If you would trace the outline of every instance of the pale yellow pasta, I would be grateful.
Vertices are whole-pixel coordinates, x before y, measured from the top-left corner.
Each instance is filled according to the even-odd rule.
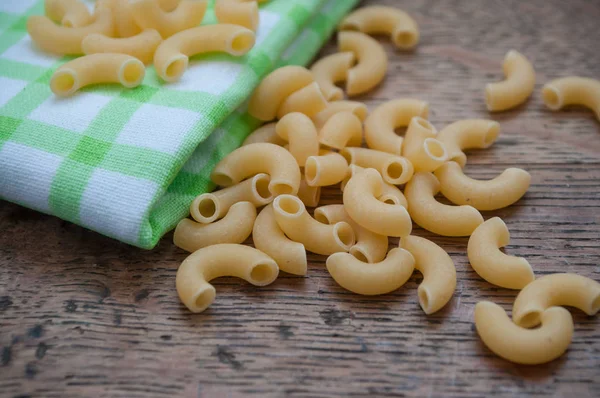
[[[137,58],[145,64],[151,63],[155,52],[162,39],[159,33],[153,29],[148,29],[137,35],[126,38],[111,38],[101,34],[91,34],[85,37],[82,42],[82,49],[85,54],[106,53],[115,53],[126,54]]]
[[[158,0],[159,6],[165,11],[170,12],[177,8],[177,7],[181,1],[182,0]]]
[[[340,52],[322,58],[315,62],[310,69],[323,94],[327,101],[338,101],[344,98],[344,94],[342,89],[336,86],[336,83],[345,81],[348,72],[355,62],[355,56],[353,52]]]
[[[405,50],[413,49],[417,44],[419,40],[419,31],[417,23],[404,11],[394,7],[382,6],[369,6],[359,8],[347,16],[341,23],[339,28],[342,30],[354,30],[369,34],[386,34],[390,36],[397,48]]]
[[[600,309],[600,283],[590,278],[572,273],[559,273],[542,276],[521,289],[514,302],[512,312],[512,318],[515,324],[525,327],[534,327],[539,324],[548,308],[558,306],[565,306],[576,307],[590,316],[597,314]]]
[[[519,168],[509,168],[505,170],[498,176],[491,180],[476,180],[466,176],[458,163],[454,162],[447,162],[435,171],[435,175],[439,180],[442,194],[452,202],[459,205],[470,205],[479,210],[495,210],[510,206],[524,196],[530,186],[531,176],[527,171]]]
[[[502,287],[510,289],[522,289],[536,278],[529,263],[525,258],[507,255],[499,249],[506,246],[510,243],[510,234],[506,225],[503,220],[498,217],[494,217],[486,221],[477,227],[469,239],[467,250],[468,258],[474,271],[481,277],[489,283]]]
[[[420,172],[415,174],[411,180],[407,183],[404,193],[408,203],[408,210],[414,222],[423,228],[439,235],[446,236],[470,236],[475,229],[484,221],[482,216],[476,209],[471,206],[451,206],[440,203],[435,199],[435,195],[439,192],[440,186],[439,182],[433,174],[426,172]]]
[[[256,0],[216,0],[214,11],[219,23],[225,23],[239,25],[243,26],[254,31],[257,29],[259,22],[259,14],[258,5]]]
[[[405,197],[401,190],[395,186],[384,182],[381,195],[377,199],[382,202],[389,204],[396,205],[400,205],[406,208],[408,207],[408,205]],[[350,178],[356,174],[365,170],[365,168],[355,165],[351,164],[348,168],[348,172],[345,178],[340,184],[340,188],[343,193],[346,184]]]
[[[290,95],[314,82],[314,78],[311,72],[304,67],[291,65],[276,69],[263,79],[257,87],[250,98],[248,105],[248,113],[252,116],[263,121],[270,121],[276,118],[277,112],[282,104]]]
[[[503,69],[506,79],[501,82],[487,84],[485,90],[485,99],[488,110],[492,112],[508,110],[517,106],[523,103],[530,97],[533,92],[535,84],[535,72],[533,66],[525,56],[514,50],[512,50],[507,53],[503,62]]]
[[[448,160],[448,155],[444,144],[435,138],[437,131],[433,125],[423,118],[417,116],[412,118],[407,130],[402,147],[402,155],[408,159],[414,167],[415,171],[434,171]]]
[[[600,121],[600,80],[589,78],[572,76],[557,79],[545,84],[542,90],[543,101],[548,108],[555,111],[569,105],[582,105],[592,110],[595,114],[596,118]]]
[[[106,7],[110,7],[112,10],[114,20],[116,35],[123,38],[134,36],[142,32],[141,28],[134,19],[132,9],[129,0],[114,0],[110,3],[107,2]]]
[[[277,117],[280,119],[290,113],[299,112],[309,117],[313,117],[314,116],[326,108],[328,103],[326,99],[323,95],[317,83],[313,82],[288,96],[282,103],[277,112]]]
[[[269,174],[271,178],[268,189],[273,195],[287,194],[296,194],[299,188],[301,176],[298,164],[292,155],[282,147],[268,143],[255,143],[238,148],[225,157],[216,165],[211,174],[211,180],[220,186],[227,187],[236,184],[245,179],[256,174],[263,173]]]
[[[366,105],[360,102],[342,100],[342,101],[329,102],[326,108],[313,117],[313,120],[318,130],[321,130],[328,120],[334,115],[341,112],[351,112],[363,122],[367,118],[368,112]]]
[[[400,185],[405,183],[411,179],[414,172],[413,164],[406,158],[388,153],[365,148],[353,147],[346,147],[339,153],[345,157],[349,164],[354,164],[366,168],[371,168],[376,169],[387,183],[394,185]]]
[[[414,258],[408,251],[398,248],[394,248],[388,253],[386,258],[381,262],[369,264],[361,261],[352,255],[347,253],[337,253],[328,257],[326,261],[327,270],[336,282],[342,287],[357,294],[366,295],[377,295],[386,294],[398,289],[408,281],[414,269]]]
[[[348,164],[345,158],[337,153],[331,153],[320,156],[311,156],[307,158],[305,165],[305,180],[309,186],[327,186],[334,185],[340,182],[346,177],[348,169]]]
[[[141,84],[145,75],[145,68],[143,63],[139,60],[131,56],[123,54],[102,53],[83,56],[75,59],[64,64],[57,69],[52,76],[50,82],[50,87],[54,94],[62,97],[71,95],[81,88],[89,85],[103,83],[119,83],[128,88],[136,87]]]
[[[274,259],[282,271],[297,275],[306,275],[307,271],[307,254],[303,244],[288,239],[276,222],[272,205],[270,204],[261,211],[255,221],[252,233],[253,240],[255,247],[268,255]]]
[[[348,223],[352,228],[356,237],[356,243],[350,248],[349,253],[361,261],[371,263],[376,263],[383,260],[386,256],[388,245],[388,237],[383,235],[377,234],[362,227],[352,220],[345,210],[343,205],[337,204],[319,207],[315,209],[314,216],[317,221],[327,224],[334,224],[343,221]]]
[[[303,202],[297,197],[290,195],[280,195],[273,201],[273,208],[275,215],[276,222],[285,234],[293,241],[302,243],[308,251],[318,254],[329,255],[338,252],[347,252],[355,243],[355,235],[351,226],[345,222],[339,222],[333,225],[327,225],[319,222],[309,215]]]
[[[366,169],[350,178],[344,189],[343,196],[343,202],[345,209],[352,219],[361,226],[380,235],[399,237],[408,236],[412,230],[412,222],[406,208],[400,205],[392,205],[376,199],[382,195],[384,183],[380,174],[374,169]]]
[[[269,143],[281,146],[285,145],[286,141],[277,135],[276,130],[276,122],[272,122],[274,123],[269,123],[262,126],[253,131],[244,141],[241,146],[257,143]]]
[[[318,206],[320,200],[321,192],[321,186],[309,186],[306,180],[304,175],[302,178],[299,189],[297,195],[299,199],[303,202],[305,206],[310,207],[314,207]]]
[[[99,10],[94,14],[92,22],[84,27],[72,28],[56,25],[52,20],[45,16],[38,15],[29,17],[27,21],[27,30],[33,42],[42,50],[51,53],[59,55],[76,55],[84,53],[81,46],[82,41],[88,34],[97,33],[103,34],[110,37],[114,36],[114,27],[110,9],[104,8]]]
[[[436,138],[443,143],[447,151],[449,160],[457,162],[462,168],[467,164],[467,157],[463,151],[467,149],[482,148],[488,148],[495,142],[498,137],[500,130],[500,124],[494,120],[476,119],[465,119],[453,123],[447,126],[438,133]]]
[[[496,304],[488,301],[481,301],[475,307],[475,326],[482,341],[492,352],[501,357],[515,363],[530,365],[542,364],[553,360],[561,356],[568,348],[572,340],[574,327],[571,315],[567,310],[559,307],[554,307],[547,310],[542,314],[542,324],[540,328],[534,329],[525,329],[514,324],[507,315],[503,308]]]
[[[377,41],[369,36],[359,32],[344,31],[338,34],[338,43],[339,51],[344,52],[353,52],[357,60],[357,64],[348,70],[346,81],[346,90],[349,96],[355,96],[369,91],[374,88],[384,80],[388,66],[388,58],[381,44]]]
[[[365,121],[365,139],[369,148],[398,155],[402,153],[403,138],[395,133],[395,129],[408,126],[412,118],[417,116],[427,119],[429,111],[429,106],[427,102],[408,98],[401,98],[386,102],[380,105],[369,115]]]
[[[423,276],[423,280],[418,289],[418,298],[421,307],[426,314],[431,314],[436,312],[446,305],[451,299],[456,287],[456,269],[454,263],[448,254],[439,246],[433,242],[424,238],[411,235],[400,239],[399,247],[403,248],[411,253],[415,260],[415,267]]]
[[[307,116],[298,112],[285,115],[276,125],[276,131],[278,135],[289,143],[289,151],[296,160],[300,167],[304,167],[308,157],[319,155],[319,145],[317,131],[311,119]]]
[[[190,213],[193,219],[200,223],[211,223],[227,214],[231,206],[238,202],[250,202],[256,207],[260,207],[272,202],[274,197],[269,191],[270,175],[261,173],[232,186],[210,193],[205,193],[196,197],[190,206]]]
[[[251,234],[257,214],[254,204],[247,202],[238,202],[231,206],[225,217],[218,221],[207,224],[198,223],[186,218],[179,222],[174,232],[173,241],[175,245],[189,252],[193,252],[201,248],[213,245],[225,243],[243,243]]]
[[[320,130],[319,133],[319,142],[323,145],[340,150],[348,146],[356,147],[362,144],[363,129],[361,120],[353,113],[349,111],[342,111],[331,116]]]
[[[179,32],[196,27],[200,24],[204,16],[207,6],[207,0],[182,0],[173,11],[167,12],[160,7],[158,0],[135,0],[130,3],[133,17],[138,26],[143,29],[156,29],[161,35],[165,39],[170,37]],[[206,41],[202,44],[207,45]],[[216,37],[212,40],[218,40]]]
[[[190,56],[202,53],[215,52],[225,52],[234,56],[240,56],[245,54],[253,47],[255,39],[253,32],[240,26],[221,24],[207,25],[189,29],[178,33],[161,42],[154,55],[154,64],[157,74],[164,80],[168,82],[177,81],[183,74],[188,66]]]
[[[256,286],[264,286],[270,284],[277,278],[279,270],[275,261],[264,253],[251,247],[237,244],[219,244],[203,248],[193,253],[183,261],[177,272],[176,279],[176,287],[180,300],[191,312],[198,313],[204,311],[214,301],[216,294],[215,288],[208,282],[213,279],[224,276],[231,276],[241,278]]]
[[[52,20],[66,27],[81,27],[87,25],[92,21],[92,17],[86,5],[81,0],[45,0],[45,14]]]

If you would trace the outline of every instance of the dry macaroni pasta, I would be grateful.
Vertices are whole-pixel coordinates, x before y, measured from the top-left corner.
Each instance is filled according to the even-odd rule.
[[[493,112],[507,110],[515,107],[523,103],[530,97],[533,92],[535,84],[535,72],[533,66],[527,58],[515,50],[511,50],[506,55],[503,64],[503,70],[506,78],[503,82],[486,84],[485,95],[485,99],[488,110]]]
[[[356,116],[363,122],[364,122],[368,114],[368,110],[366,106],[362,103],[354,101],[345,101],[344,100],[340,101],[330,102],[326,108],[313,117],[313,121],[319,130],[322,128],[331,117],[338,113],[347,111],[352,113]]]
[[[338,34],[338,39],[339,51],[344,52],[353,52],[357,59],[357,64],[348,71],[346,79],[346,89],[349,96],[359,95],[371,90],[383,81],[387,72],[388,62],[387,56],[381,44],[372,38],[362,33],[358,32],[345,31]]]
[[[215,7],[215,14],[219,23],[225,23],[239,25],[243,26],[254,31],[257,29],[259,22],[259,14],[258,5],[256,0],[216,0]]]
[[[582,77],[572,76],[561,78],[552,81],[544,85],[542,92],[544,102],[547,107],[554,111],[558,110],[567,105],[582,105],[592,110],[595,114],[597,119],[600,120],[600,80]]]
[[[277,116],[280,119],[289,113],[298,112],[302,113],[309,117],[313,117],[327,107],[327,100],[323,95],[317,83],[313,82],[288,96],[278,109]]]
[[[314,63],[310,69],[324,96],[329,101],[337,101],[344,98],[343,90],[334,84],[345,81],[348,72],[355,62],[355,57],[353,52],[340,52],[322,58]]]
[[[290,113],[283,117],[276,125],[276,131],[278,135],[289,143],[289,151],[294,157],[300,167],[304,167],[308,157],[319,155],[319,143],[316,129],[311,119],[307,116],[301,113]]]
[[[498,122],[490,120],[478,119],[465,119],[453,123],[447,126],[439,132],[436,138],[443,143],[446,148],[448,154],[449,160],[457,162],[462,168],[467,164],[467,158],[463,150],[477,148],[488,148],[495,142],[498,137],[500,130],[500,126]]]
[[[182,0],[173,11],[167,12],[161,8],[158,0],[136,0],[130,3],[133,17],[138,26],[143,29],[156,29],[161,35],[165,39],[177,33],[188,29],[197,27],[201,22],[204,16],[207,6],[207,0]]]
[[[137,58],[145,64],[151,63],[155,52],[162,39],[159,33],[153,29],[148,29],[137,35],[126,38],[112,38],[99,34],[91,34],[85,37],[82,42],[82,49],[85,54],[106,53],[115,53],[126,54]]]
[[[309,186],[304,175],[302,177],[300,185],[297,195],[299,199],[303,202],[305,206],[310,207],[314,207],[318,206],[320,200],[321,192],[321,186]]]
[[[276,130],[276,122],[263,125],[251,133],[244,141],[242,145],[243,146],[255,143],[269,143],[281,146],[285,145],[286,141],[277,135]]]
[[[346,147],[339,153],[345,157],[349,164],[354,164],[366,168],[373,168],[379,171],[384,180],[388,183],[394,185],[400,185],[405,183],[411,179],[414,172],[413,164],[406,158],[375,150],[365,148],[351,147]]]
[[[389,204],[400,205],[406,208],[408,207],[408,205],[405,197],[401,190],[395,186],[384,182],[381,195],[377,199],[382,202]],[[364,168],[356,165],[350,164],[348,170],[348,172],[344,180],[341,182],[340,187],[343,193],[346,184],[352,176],[365,170]]]
[[[362,142],[363,130],[361,119],[353,113],[349,111],[342,111],[331,116],[319,131],[319,142],[323,145],[340,150],[348,146],[361,146]]]
[[[311,156],[307,158],[305,165],[305,180],[309,186],[328,186],[336,184],[342,181],[346,176],[348,169],[348,163],[344,157],[336,153],[331,153],[321,156]]]
[[[115,0],[111,5],[117,36],[124,38],[134,36],[142,32],[141,28],[134,19],[131,5],[129,0]]]
[[[402,147],[402,155],[408,159],[414,167],[415,171],[434,171],[443,164],[448,158],[447,152],[443,143],[434,138],[438,131],[426,120],[418,116],[413,118],[409,124]]]
[[[45,14],[52,20],[66,27],[81,27],[91,23],[92,17],[88,9],[84,3],[78,0],[45,0]]]

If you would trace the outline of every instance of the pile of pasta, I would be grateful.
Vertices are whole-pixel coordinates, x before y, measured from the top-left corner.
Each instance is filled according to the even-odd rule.
[[[59,55],[84,55],[60,66],[51,77],[50,86],[56,96],[69,96],[87,85],[106,83],[118,83],[128,88],[138,87],[144,79],[146,65],[153,63],[157,73],[166,83],[179,80],[186,70],[191,56],[211,52],[224,52],[234,56],[242,56],[252,49],[255,43],[255,34],[259,21],[258,4],[267,0],[217,0],[214,8],[219,24],[199,26],[203,19],[207,6],[207,0],[97,0],[93,14],[80,0],[45,0],[45,16],[31,16],[27,22],[27,30],[33,41],[43,51]]]

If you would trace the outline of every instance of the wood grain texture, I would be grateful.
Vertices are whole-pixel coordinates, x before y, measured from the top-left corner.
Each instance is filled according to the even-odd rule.
[[[398,396],[457,397],[519,396],[596,397],[600,389],[600,318],[573,311],[576,328],[573,343],[565,356],[544,366],[517,366],[498,358],[482,345],[473,326],[474,303],[487,298],[510,310],[516,292],[490,286],[472,271],[466,257],[467,238],[439,238],[416,228],[416,234],[433,239],[450,253],[457,266],[458,286],[452,301],[438,314],[426,317],[418,305],[416,288],[421,279],[417,272],[403,288],[387,296],[361,297],[339,288],[324,269],[324,257],[311,254],[308,278],[283,275],[269,287],[256,288],[238,279],[225,278],[215,281],[217,300],[204,314],[192,315],[180,304],[175,291],[175,273],[186,254],[172,245],[169,236],[152,252],[132,248],[55,218],[1,202],[0,215],[0,396],[105,397],[237,397],[251,395],[266,397]],[[555,272],[574,272],[600,280],[600,124],[589,111],[577,108],[554,114],[543,107],[539,88],[549,79],[570,74],[600,78],[597,23],[600,19],[600,3],[595,0],[466,1],[454,0],[372,1],[363,4],[398,4],[413,15],[421,26],[422,38],[417,53],[400,53],[382,38],[392,64],[384,85],[362,99],[371,107],[398,96],[416,97],[431,102],[431,121],[439,128],[458,119],[490,116],[484,109],[483,90],[485,83],[502,79],[501,62],[508,49],[515,48],[532,59],[538,74],[535,97],[517,110],[491,116],[502,123],[501,139],[490,150],[470,152],[467,174],[488,179],[510,166],[526,168],[533,176],[532,187],[524,199],[509,208],[483,214],[487,218],[500,215],[508,224],[513,240],[507,252],[528,258],[538,276]],[[324,190],[323,203],[339,203],[342,195],[334,188]],[[335,51],[333,41],[322,54]]]

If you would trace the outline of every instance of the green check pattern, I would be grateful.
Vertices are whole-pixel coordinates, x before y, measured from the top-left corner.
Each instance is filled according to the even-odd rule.
[[[305,65],[312,59],[344,15],[356,4],[359,0],[272,0],[261,5],[260,25],[255,48],[244,57],[236,58],[221,54],[211,54],[191,58],[189,69],[179,83],[162,84],[152,67],[148,68],[142,85],[134,89],[126,89],[116,85],[104,85],[86,88],[68,99],[56,98],[49,89],[49,81],[55,69],[72,58],[45,54],[35,48],[25,30],[27,16],[44,13],[43,0],[1,0],[0,5],[0,198],[76,223],[105,235],[142,248],[150,249],[188,213],[189,204],[195,196],[215,189],[208,176],[217,162],[240,145],[245,137],[260,124],[246,113],[244,103],[261,79],[275,68],[289,64]],[[217,22],[210,6],[202,24]]]

